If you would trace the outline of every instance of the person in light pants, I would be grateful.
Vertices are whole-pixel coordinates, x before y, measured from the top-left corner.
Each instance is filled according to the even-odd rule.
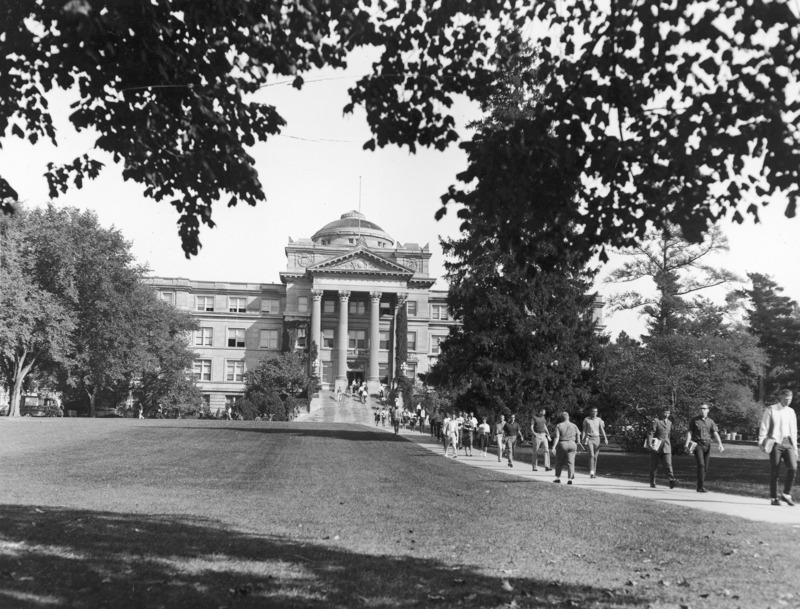
[[[795,506],[791,493],[797,467],[798,454],[797,435],[797,417],[795,412],[790,406],[793,393],[789,390],[784,388],[779,394],[779,402],[764,409],[759,430],[759,444],[765,449],[765,442],[769,440],[773,443],[770,452],[770,497],[772,506],[780,506],[782,500],[789,506]],[[777,490],[781,462],[785,462],[786,470],[783,491],[779,496]]]
[[[608,444],[608,440],[604,430],[604,421],[597,416],[598,411],[596,407],[590,410],[590,416],[583,420],[583,440],[589,452],[590,460],[590,478],[595,478],[597,469],[597,460],[600,448],[600,440],[601,434],[606,445]]]

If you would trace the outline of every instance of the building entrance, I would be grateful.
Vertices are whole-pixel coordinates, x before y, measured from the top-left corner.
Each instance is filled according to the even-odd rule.
[[[352,385],[354,379],[358,385],[365,381],[365,378],[363,370],[353,370],[351,371],[347,371],[347,379],[348,387]]]

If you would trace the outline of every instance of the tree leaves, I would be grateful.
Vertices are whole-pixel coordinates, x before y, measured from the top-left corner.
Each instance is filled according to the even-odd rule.
[[[0,134],[12,123],[12,135],[56,138],[45,97],[52,87],[75,88],[81,96],[70,118],[76,129],[93,129],[99,134],[95,145],[123,165],[123,177],[144,185],[146,197],[168,201],[180,209],[179,232],[187,256],[198,252],[200,225],[213,226],[211,210],[216,202],[232,195],[251,206],[265,199],[264,191],[246,147],[279,133],[285,122],[275,107],[250,100],[274,75],[290,76],[294,87],[300,89],[309,70],[322,67],[345,68],[349,51],[365,45],[382,49],[372,74],[354,84],[346,112],[362,104],[374,136],[368,149],[388,145],[445,147],[458,138],[449,111],[455,94],[481,98],[491,83],[489,59],[495,30],[486,24],[503,20],[510,26],[524,24],[525,12],[511,14],[503,2],[434,2],[388,7],[384,2],[349,0],[294,3],[236,0],[212,3],[116,3],[95,11],[92,3],[75,0],[64,5],[28,2],[4,3],[0,9]],[[96,175],[76,163],[47,171],[51,198]],[[0,197],[16,197],[11,187],[2,187]]]

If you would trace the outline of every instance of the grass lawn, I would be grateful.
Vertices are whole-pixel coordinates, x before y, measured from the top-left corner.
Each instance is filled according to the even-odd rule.
[[[657,503],[608,495],[577,487],[529,482],[459,464],[389,434],[357,426],[234,422],[64,419],[0,422],[0,608],[308,607],[574,607],[621,608],[800,607],[796,573],[800,528],[755,523]]]

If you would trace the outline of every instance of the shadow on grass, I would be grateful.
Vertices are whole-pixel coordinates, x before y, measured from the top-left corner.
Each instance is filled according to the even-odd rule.
[[[131,608],[136,607],[352,607],[357,606],[408,607],[430,606],[495,607],[515,602],[518,607],[559,606],[630,607],[646,605],[650,599],[593,587],[573,586],[531,578],[487,575],[472,568],[412,556],[369,555],[348,550],[339,540],[320,540],[310,543],[231,530],[218,521],[15,505],[0,506],[0,607],[27,608],[50,606]],[[504,579],[514,589],[504,590]]]

